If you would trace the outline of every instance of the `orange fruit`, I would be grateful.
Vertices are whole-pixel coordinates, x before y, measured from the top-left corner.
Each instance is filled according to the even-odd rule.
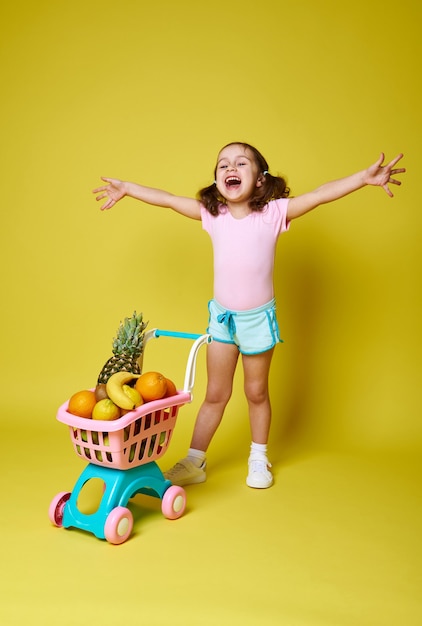
[[[94,392],[89,390],[83,390],[73,394],[69,400],[68,405],[68,412],[74,415],[87,418],[91,418],[93,409],[97,401]]]
[[[167,390],[165,396],[165,397],[169,397],[173,396],[177,394],[177,390],[176,386],[172,380],[167,378],[166,379],[167,386]]]
[[[167,382],[165,377],[160,372],[147,372],[143,374],[136,380],[135,387],[142,397],[145,402],[160,399],[165,396],[167,389]]]

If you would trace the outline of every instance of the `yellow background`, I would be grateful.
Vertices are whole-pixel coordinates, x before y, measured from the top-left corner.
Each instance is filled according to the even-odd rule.
[[[32,623],[77,625],[124,622],[156,624],[362,625],[421,624],[420,571],[421,330],[420,93],[420,5],[412,0],[352,3],[269,0],[260,3],[176,1],[62,1],[17,2],[1,8],[1,287],[2,578],[1,623],[8,626]],[[269,445],[277,484],[262,494],[244,487],[249,433],[239,371],[231,405],[209,452],[209,480],[204,486],[188,488],[188,513],[175,523],[163,519],[156,504],[135,501],[135,534],[122,547],[109,546],[91,536],[51,528],[46,511],[55,492],[71,488],[83,466],[72,452],[66,429],[55,421],[56,408],[76,390],[94,385],[120,320],[136,309],[155,327],[202,333],[207,323],[206,303],[212,294],[212,251],[201,224],[127,198],[108,213],[101,213],[91,192],[103,176],[121,177],[189,196],[210,182],[218,149],[234,139],[252,143],[265,154],[272,172],[286,176],[294,195],[367,166],[384,150],[388,159],[403,151],[408,172],[392,200],[379,189],[367,188],[298,220],[280,240],[275,273],[279,321],[285,343],[276,349],[271,376],[274,422]],[[184,454],[205,386],[205,354],[200,355],[193,403],[183,408],[165,466]],[[182,384],[187,345],[158,340],[148,362]]]

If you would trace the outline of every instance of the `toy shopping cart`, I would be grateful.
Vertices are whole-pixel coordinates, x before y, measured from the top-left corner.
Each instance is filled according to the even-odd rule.
[[[76,483],[72,492],[60,492],[53,499],[49,508],[49,517],[54,526],[68,528],[72,527],[87,531],[113,544],[123,543],[130,536],[133,526],[133,516],[127,505],[128,501],[138,493],[160,498],[163,515],[169,519],[177,519],[183,515],[186,504],[186,495],[184,489],[174,485],[164,477],[156,462],[165,452],[171,440],[179,408],[192,401],[192,392],[195,376],[197,354],[200,346],[211,342],[211,335],[200,335],[154,329],[144,334],[144,350],[150,339],[164,336],[194,340],[188,356],[183,390],[170,397],[145,403],[114,421],[93,420],[74,416],[67,411],[68,401],[58,409],[57,419],[68,426],[71,439],[76,455],[89,462]],[[78,498],[83,487],[92,478],[102,479],[104,485],[101,501],[96,511],[91,514],[82,513],[78,507]]]

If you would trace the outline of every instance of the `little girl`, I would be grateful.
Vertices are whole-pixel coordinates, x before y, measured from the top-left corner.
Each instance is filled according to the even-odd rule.
[[[270,174],[268,164],[258,150],[246,143],[235,142],[227,145],[218,154],[213,184],[201,190],[196,199],[177,196],[165,191],[111,178],[101,178],[107,184],[94,190],[97,201],[106,200],[101,209],[109,209],[126,195],[152,205],[170,208],[187,217],[200,221],[212,239],[214,258],[214,297],[209,303],[209,332],[214,339],[207,347],[207,387],[205,399],[198,413],[188,455],[164,475],[179,486],[206,481],[206,451],[219,425],[232,392],[233,378],[240,353],[244,371],[244,390],[248,405],[252,440],[248,464],[247,485],[253,488],[268,488],[274,482],[266,452],[272,415],[268,387],[269,369],[275,345],[280,341],[274,296],[273,277],[275,249],[279,235],[287,231],[292,221],[322,204],[336,200],[367,185],[380,186],[392,197],[388,184],[401,185],[391,176],[405,172],[405,168],[393,169],[403,155],[399,155],[384,166],[384,154],[370,167],[347,177],[327,183],[308,193],[291,198],[284,178]]]

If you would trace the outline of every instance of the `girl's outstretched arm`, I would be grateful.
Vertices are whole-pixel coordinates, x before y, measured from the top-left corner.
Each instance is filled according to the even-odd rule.
[[[396,164],[404,155],[400,154],[387,164],[382,166],[385,157],[382,152],[379,159],[372,165],[365,170],[356,173],[344,178],[326,183],[312,191],[290,199],[288,205],[287,218],[291,220],[301,216],[322,204],[328,203],[343,197],[367,185],[380,186],[390,197],[394,197],[388,185],[391,184],[400,185],[401,181],[395,179],[392,176],[406,172],[405,168],[401,168],[393,169]]]
[[[118,201],[127,196],[140,200],[148,204],[172,209],[181,214],[191,218],[201,220],[200,205],[197,199],[178,196],[174,195],[166,191],[112,178],[107,178],[103,177],[102,180],[107,184],[93,190],[93,194],[97,194],[96,198],[97,202],[106,199],[105,203],[101,206],[101,210],[106,210],[112,208]]]

